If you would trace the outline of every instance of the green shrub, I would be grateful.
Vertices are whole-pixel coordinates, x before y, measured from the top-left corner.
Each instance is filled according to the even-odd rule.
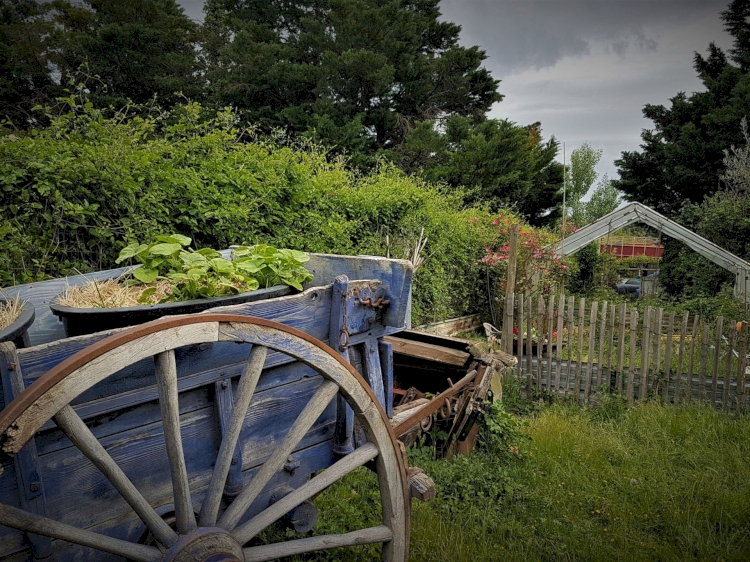
[[[191,238],[197,248],[263,244],[315,252],[407,256],[422,231],[427,239],[425,264],[416,272],[413,308],[415,324],[485,310],[487,301],[486,282],[477,264],[486,246],[493,244],[495,233],[474,228],[470,221],[490,218],[482,209],[464,209],[460,198],[384,164],[369,175],[356,175],[340,160],[331,160],[316,146],[288,146],[255,137],[251,131],[237,129],[235,115],[228,109],[213,114],[194,102],[166,112],[128,107],[109,116],[87,104],[81,106],[71,97],[56,116],[49,110],[50,127],[0,137],[0,285],[9,285],[114,267],[120,250],[136,239],[150,239],[163,232],[174,232]]]

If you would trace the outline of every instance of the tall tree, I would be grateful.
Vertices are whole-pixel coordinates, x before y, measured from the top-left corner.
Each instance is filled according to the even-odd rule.
[[[199,39],[199,26],[187,17],[176,0],[86,0],[81,4],[60,0],[55,0],[56,45],[58,54],[56,59],[63,83],[68,79],[87,75],[87,83],[94,103],[122,105],[127,98],[142,104],[155,96],[161,105],[172,105],[179,99],[178,92],[191,99],[201,98],[203,82],[197,60],[196,44]]]
[[[562,166],[554,160],[558,151],[558,144],[555,138],[543,141],[539,122],[525,128],[507,120],[486,120],[474,125],[468,117],[452,116],[440,127],[433,121],[421,122],[407,135],[403,143],[392,152],[391,156],[401,168],[411,173],[422,173],[428,180],[441,182],[465,190],[467,203],[484,202],[494,209],[513,205],[535,225],[549,224],[559,217],[559,205],[561,201]]]
[[[241,110],[243,117],[267,130],[277,128],[309,136],[350,155],[355,164],[368,165],[378,150],[389,150],[401,144],[407,132],[418,122],[461,114],[480,121],[493,102],[501,100],[496,82],[481,64],[486,55],[477,47],[464,48],[458,45],[459,25],[439,21],[438,0],[217,0],[208,0],[206,7],[206,29],[209,34],[205,52],[208,63],[212,97],[218,105],[230,104]]]
[[[599,176],[595,169],[601,159],[603,151],[592,147],[587,141],[572,151],[570,163],[566,170],[567,219],[575,226],[584,226],[615,210],[620,205],[620,193],[613,183],[605,174],[597,184],[588,200],[583,200],[594,185]]]
[[[36,117],[32,109],[35,105],[47,103],[60,93],[60,89],[50,75],[48,49],[49,37],[54,28],[47,18],[51,6],[31,0],[0,0],[0,120],[9,120],[14,127],[24,128],[36,124]]]
[[[728,56],[712,42],[706,56],[695,53],[694,66],[706,89],[688,96],[681,92],[671,99],[671,108],[660,105],[646,105],[642,114],[654,122],[654,128],[643,132],[640,152],[623,152],[621,158],[616,161],[620,177],[614,184],[631,200],[642,202],[671,217],[677,217],[681,207],[687,202],[698,203],[719,189],[719,177],[723,170],[723,150],[733,144],[738,144],[742,139],[739,121],[750,109],[750,0],[733,0],[721,15],[727,31],[733,38],[733,46]]]

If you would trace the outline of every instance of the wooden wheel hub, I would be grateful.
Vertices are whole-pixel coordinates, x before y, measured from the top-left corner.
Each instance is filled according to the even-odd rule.
[[[241,546],[231,536],[227,531],[219,528],[200,528],[184,536],[165,553],[162,562],[244,562],[244,557]]]

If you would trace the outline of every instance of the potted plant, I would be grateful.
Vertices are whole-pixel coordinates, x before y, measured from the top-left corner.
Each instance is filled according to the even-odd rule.
[[[30,303],[21,301],[19,297],[13,298],[0,298],[0,342],[12,341],[19,348],[29,346],[28,329],[35,319],[35,312],[34,307]]]
[[[218,251],[211,249],[194,250],[190,248],[191,238],[174,234],[169,236],[157,236],[151,244],[131,243],[120,252],[117,263],[134,260],[142,264],[122,278],[71,287],[53,300],[50,306],[54,314],[62,319],[67,336],[73,336],[139,324],[167,315],[194,313],[218,306],[225,306],[280,296],[289,293],[293,289],[302,290],[302,283],[312,280],[312,275],[302,265],[310,258],[302,252],[263,245],[234,248],[230,259],[225,259]]]

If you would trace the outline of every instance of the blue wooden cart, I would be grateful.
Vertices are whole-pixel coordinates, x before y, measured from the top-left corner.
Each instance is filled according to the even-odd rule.
[[[65,285],[120,275],[121,270],[15,287],[14,291],[34,304],[38,318],[29,333],[31,348],[17,349],[10,343],[0,344],[2,467],[0,487],[0,557],[4,560],[116,560],[200,562],[272,560],[315,550],[369,543],[382,543],[382,560],[401,561],[408,559],[409,505],[405,458],[389,424],[393,381],[392,350],[381,338],[404,327],[412,269],[409,262],[379,258],[313,255],[307,265],[315,280],[301,293],[188,315],[167,317],[140,326],[66,339],[60,323],[49,314],[48,303]],[[302,532],[311,529],[316,510],[309,500],[363,464],[376,471],[380,490],[380,524],[338,535],[308,536],[260,546],[253,539],[280,519]]]

